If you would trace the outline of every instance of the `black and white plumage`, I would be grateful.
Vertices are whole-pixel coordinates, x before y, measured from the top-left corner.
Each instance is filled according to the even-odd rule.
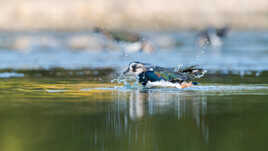
[[[159,82],[165,82],[166,86],[171,87],[183,88],[191,86],[192,84],[196,84],[196,82],[192,82],[193,79],[200,78],[206,73],[206,72],[207,71],[197,67],[197,66],[182,67],[164,68],[166,67],[155,66],[150,64],[138,62],[131,62],[128,67],[124,72],[123,75],[130,74],[135,75],[139,83],[140,83],[144,86],[149,86],[147,85],[156,86],[161,86]]]
[[[210,27],[202,31],[197,34],[197,42],[200,47],[210,46],[217,47],[221,46],[223,43],[223,39],[226,38],[227,35],[230,30],[230,28],[226,26],[227,27],[220,28],[216,28]]]

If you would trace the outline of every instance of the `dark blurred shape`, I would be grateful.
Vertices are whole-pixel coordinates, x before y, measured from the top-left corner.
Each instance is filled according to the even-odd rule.
[[[98,27],[93,28],[93,32],[103,34],[106,38],[119,43],[123,44],[124,48],[123,47],[124,51],[129,52],[143,52],[150,53],[155,50],[154,49],[150,41],[145,38],[140,34],[132,32],[126,31],[112,31],[102,28]]]
[[[133,42],[131,43],[135,42],[138,42],[143,40],[143,38],[140,34],[126,31],[110,31],[106,29],[98,27],[95,27],[93,30],[93,32],[98,33],[100,33],[104,35],[109,39],[114,40],[118,42]]]
[[[216,29],[216,32],[217,36],[221,37],[222,38],[226,37],[229,31],[230,31],[230,27],[228,26],[224,26],[226,27]]]
[[[223,44],[223,39],[227,37],[228,32],[230,31],[230,27],[229,26],[225,26],[221,28],[209,27],[203,30],[197,34],[197,42],[200,47],[204,47],[208,46],[219,47]]]

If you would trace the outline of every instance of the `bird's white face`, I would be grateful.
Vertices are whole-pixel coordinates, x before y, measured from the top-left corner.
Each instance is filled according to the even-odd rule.
[[[141,73],[146,71],[146,69],[143,64],[135,62],[132,63],[131,62],[128,68],[124,73],[125,74],[133,74],[137,76],[138,75]]]

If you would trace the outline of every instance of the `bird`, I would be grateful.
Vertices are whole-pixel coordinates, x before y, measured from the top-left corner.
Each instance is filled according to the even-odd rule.
[[[202,31],[197,34],[197,42],[200,47],[204,47],[209,46],[218,47],[222,45],[223,43],[223,39],[227,37],[227,35],[230,30],[231,29],[227,26],[221,28],[217,28],[209,27]]]
[[[146,63],[138,62],[139,61],[134,61],[129,63],[128,67],[123,71],[123,75],[134,75],[139,83],[145,87],[160,87],[164,86],[168,87],[185,88],[198,84],[197,82],[192,82],[193,79],[199,78],[203,77],[206,72],[206,70],[200,68],[196,65],[185,67],[182,66],[178,67],[173,67],[169,68],[157,66]]]
[[[154,50],[154,48],[151,42],[147,39],[140,35],[141,34],[125,31],[117,31],[119,32],[114,31],[110,31],[103,28],[97,27],[96,26],[93,30],[93,32],[103,34],[106,38],[116,42],[122,45],[123,46],[125,51],[128,52],[139,52],[152,53]]]

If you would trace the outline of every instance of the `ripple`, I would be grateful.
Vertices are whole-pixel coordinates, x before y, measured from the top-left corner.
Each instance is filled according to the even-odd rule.
[[[144,88],[140,87],[138,88],[136,87],[132,88],[121,86],[106,88],[93,88],[81,89],[81,91],[102,90],[107,90],[111,91],[112,90],[114,91],[127,92],[139,90],[146,93],[158,93],[175,94],[173,93],[184,95],[235,95],[268,95],[268,85],[202,85],[198,86],[195,86],[187,88],[182,89],[176,88]]]
[[[49,93],[55,93],[66,92],[68,90],[45,90]]]

